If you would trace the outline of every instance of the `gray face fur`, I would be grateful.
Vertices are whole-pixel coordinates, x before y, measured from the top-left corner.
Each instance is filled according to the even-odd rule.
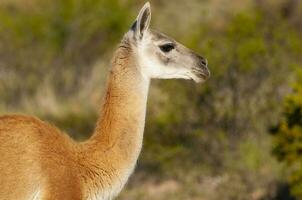
[[[168,36],[153,30],[149,30],[149,26],[151,18],[151,11],[150,4],[146,3],[140,12],[136,20],[128,34],[135,49],[140,69],[144,76],[151,78],[161,78],[166,79],[175,78],[192,79],[197,82],[202,82],[209,78],[210,73],[207,67],[207,60],[192,51]]]

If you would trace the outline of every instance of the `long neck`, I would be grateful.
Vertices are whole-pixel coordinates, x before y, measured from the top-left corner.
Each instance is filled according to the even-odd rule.
[[[146,106],[149,84],[149,80],[144,78],[138,70],[132,51],[125,46],[121,46],[116,53],[110,73],[105,97],[95,131],[91,139],[102,150],[119,152],[121,156],[132,161],[137,158],[141,146],[145,121]]]
[[[94,133],[88,142],[85,143],[85,160],[84,164],[88,170],[85,176],[88,176],[93,185],[99,185],[104,188],[111,187],[117,183],[118,190],[122,188],[124,184],[127,180],[134,168],[142,146],[143,135],[145,120],[146,107],[149,84],[149,79],[144,78],[139,71],[135,60],[134,53],[126,41],[122,42],[115,55],[109,77],[107,89],[99,118]],[[94,175],[88,175],[92,170]]]

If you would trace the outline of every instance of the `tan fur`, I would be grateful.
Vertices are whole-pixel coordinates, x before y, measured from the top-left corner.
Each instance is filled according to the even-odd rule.
[[[12,115],[0,117],[0,199],[30,199],[33,194],[39,190],[43,200],[54,199],[111,199],[120,191],[134,167],[141,148],[144,123],[147,94],[149,82],[141,77],[133,58],[133,53],[128,42],[124,41],[117,51],[110,74],[107,91],[100,116],[93,137],[84,143],[76,143],[69,137],[56,128],[38,119],[27,116]],[[107,190],[112,192],[95,197],[99,193],[106,192]],[[117,189],[112,189],[114,184]]]
[[[100,115],[94,133],[88,141],[81,143],[75,142],[66,134],[51,125],[33,117],[16,115],[4,116],[0,117],[0,200],[6,200],[83,200],[109,200],[115,197],[123,187],[134,168],[142,146],[147,97],[150,78],[178,78],[193,79],[198,82],[206,80],[209,76],[206,60],[162,34],[148,30],[151,15],[150,4],[146,3],[139,14],[136,21],[129,32],[125,35],[113,59],[106,92]],[[170,53],[162,50],[163,42],[175,45]]]

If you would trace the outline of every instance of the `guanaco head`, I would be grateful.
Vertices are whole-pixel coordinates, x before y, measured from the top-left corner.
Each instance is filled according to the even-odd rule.
[[[149,2],[147,2],[140,11],[135,21],[127,35],[130,39],[131,46],[135,50],[140,70],[147,78],[155,78],[168,79],[175,78],[192,79],[197,82],[202,82],[209,78],[210,73],[207,67],[207,60],[201,56],[195,53],[178,42],[162,33],[149,29],[149,26],[151,18],[151,10]]]

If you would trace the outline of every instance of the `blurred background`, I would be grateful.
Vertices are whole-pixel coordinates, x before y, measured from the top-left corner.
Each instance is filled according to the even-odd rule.
[[[138,162],[137,169],[118,199],[123,200],[277,200],[302,200],[302,2],[298,0],[175,0],[171,1],[151,0],[152,12],[152,27],[166,33],[207,58],[212,75],[209,81],[202,85],[182,80],[153,80],[150,91],[143,151]],[[138,0],[0,0],[0,114],[17,113],[35,115],[56,125],[80,141],[88,138],[94,127],[103,93],[111,57],[123,34],[128,30],[145,1]]]

